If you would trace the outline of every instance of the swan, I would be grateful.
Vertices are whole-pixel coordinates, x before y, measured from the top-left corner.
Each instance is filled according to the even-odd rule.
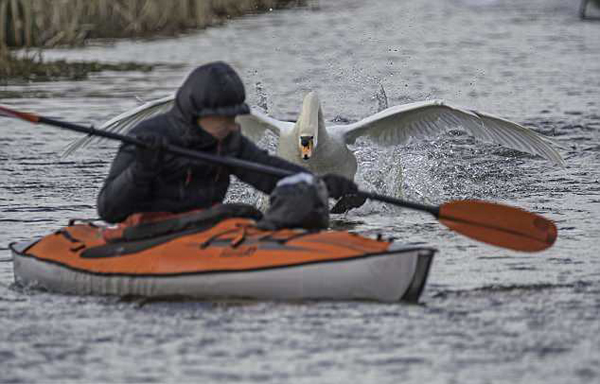
[[[300,114],[296,122],[280,121],[254,108],[249,115],[241,115],[236,118],[244,134],[254,141],[258,141],[267,130],[279,137],[278,155],[289,161],[300,164],[317,174],[336,173],[353,180],[357,170],[357,161],[353,151],[347,146],[354,144],[359,137],[366,136],[377,144],[386,146],[404,144],[415,138],[434,136],[446,130],[462,128],[479,140],[500,144],[509,148],[540,156],[564,168],[564,161],[549,139],[530,129],[505,119],[481,112],[453,106],[441,100],[428,100],[390,107],[354,123],[326,126],[317,92],[311,91],[305,95]],[[175,96],[168,96],[144,104],[109,120],[98,128],[115,132],[126,133],[140,121],[170,109]],[[331,212],[340,213],[363,204],[365,200],[354,196],[341,198]],[[67,156],[87,144],[94,138],[86,137],[73,142],[65,152]]]

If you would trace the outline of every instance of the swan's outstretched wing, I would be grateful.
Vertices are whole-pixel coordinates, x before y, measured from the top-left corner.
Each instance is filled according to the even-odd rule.
[[[101,125],[96,129],[118,133],[125,134],[140,122],[156,115],[169,111],[172,107],[174,100],[174,95],[171,95],[145,103],[135,108],[118,115],[112,118]],[[91,136],[86,136],[72,142],[65,150],[62,156],[65,157],[95,141],[101,141],[102,138]]]
[[[156,115],[167,112],[172,108],[174,100],[174,95],[172,95],[148,102],[114,117],[102,124],[98,129],[118,133],[125,134],[140,122]],[[251,114],[238,116],[237,119],[242,128],[242,132],[254,141],[258,141],[267,129],[278,135],[282,132],[286,132],[292,129],[294,125],[293,123],[276,120],[257,110],[252,107]],[[72,142],[64,151],[63,158],[95,141],[101,141],[102,138],[90,136],[86,136]]]
[[[396,145],[406,143],[412,138],[421,138],[436,135],[446,130],[460,128],[464,129],[475,137],[484,141],[496,143],[517,150],[541,156],[559,165],[564,166],[564,161],[549,139],[529,129],[518,124],[504,119],[480,112],[451,106],[441,101],[433,100],[407,104],[389,108],[357,122],[348,125],[331,127],[332,131],[341,132],[347,144],[353,144],[358,137],[366,135],[380,145]]]
[[[242,133],[256,143],[268,129],[271,132],[278,136],[283,133],[287,133],[293,129],[294,123],[278,120],[273,118],[254,108],[251,108],[251,113],[247,115],[240,115],[236,117],[237,122],[239,123],[242,129]]]

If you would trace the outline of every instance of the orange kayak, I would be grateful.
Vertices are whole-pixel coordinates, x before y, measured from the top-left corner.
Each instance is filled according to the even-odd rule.
[[[299,299],[405,301],[416,302],[424,289],[435,249],[419,246],[404,246],[379,239],[372,239],[344,231],[312,231],[288,229],[269,231],[258,228],[254,220],[241,217],[226,218],[216,222],[204,219],[199,220],[179,219],[139,225],[123,232],[121,237],[107,236],[111,229],[91,222],[73,222],[51,234],[32,241],[10,244],[14,259],[15,280],[18,284],[64,293],[79,294],[157,297],[178,296],[202,299],[243,298],[266,300],[295,300]]]

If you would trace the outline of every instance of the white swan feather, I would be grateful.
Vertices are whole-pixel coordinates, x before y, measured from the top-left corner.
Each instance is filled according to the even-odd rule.
[[[465,130],[476,138],[486,142],[499,144],[509,148],[528,153],[538,155],[563,167],[564,162],[557,150],[553,147],[551,141],[530,129],[508,120],[485,113],[453,106],[439,100],[430,100],[391,107],[352,124],[329,127],[331,131],[341,131],[346,144],[353,144],[358,137],[367,136],[379,145],[396,145],[405,144],[414,139],[436,136],[441,132],[461,128]]]
[[[339,168],[339,173],[352,178],[356,172],[355,157],[345,145],[354,143],[358,137],[367,136],[379,145],[398,145],[407,143],[411,140],[439,135],[443,131],[462,128],[479,140],[498,144],[517,150],[540,156],[560,166],[564,166],[564,161],[549,139],[528,128],[511,121],[485,113],[453,106],[439,100],[424,101],[391,107],[357,122],[345,125],[336,125],[325,127],[320,112],[321,107],[316,92],[311,92],[306,95],[301,113],[296,123],[277,120],[254,108],[251,109],[251,114],[236,117],[244,134],[256,141],[268,130],[280,137],[278,155],[291,161],[305,165],[310,169],[319,174]],[[147,103],[117,116],[102,124],[99,129],[125,134],[139,122],[148,118],[167,111],[172,108],[174,96],[168,96]],[[299,147],[300,135],[305,135],[311,132],[319,145],[314,147],[311,158],[303,158]],[[93,138],[85,137],[71,144],[64,153],[65,157],[90,143]],[[309,116],[319,116],[313,119]]]

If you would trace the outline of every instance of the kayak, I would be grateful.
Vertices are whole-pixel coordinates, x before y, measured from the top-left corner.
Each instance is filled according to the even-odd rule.
[[[62,293],[85,295],[108,295],[154,297],[183,297],[199,299],[316,300],[364,300],[417,302],[425,287],[435,249],[426,246],[404,245],[379,238],[374,239],[345,231],[328,230],[314,231],[299,229],[264,230],[258,227],[254,218],[230,216],[203,211],[168,219],[134,225],[123,229],[107,226],[93,221],[71,220],[67,226],[41,238],[11,244],[15,280],[18,285]]]

